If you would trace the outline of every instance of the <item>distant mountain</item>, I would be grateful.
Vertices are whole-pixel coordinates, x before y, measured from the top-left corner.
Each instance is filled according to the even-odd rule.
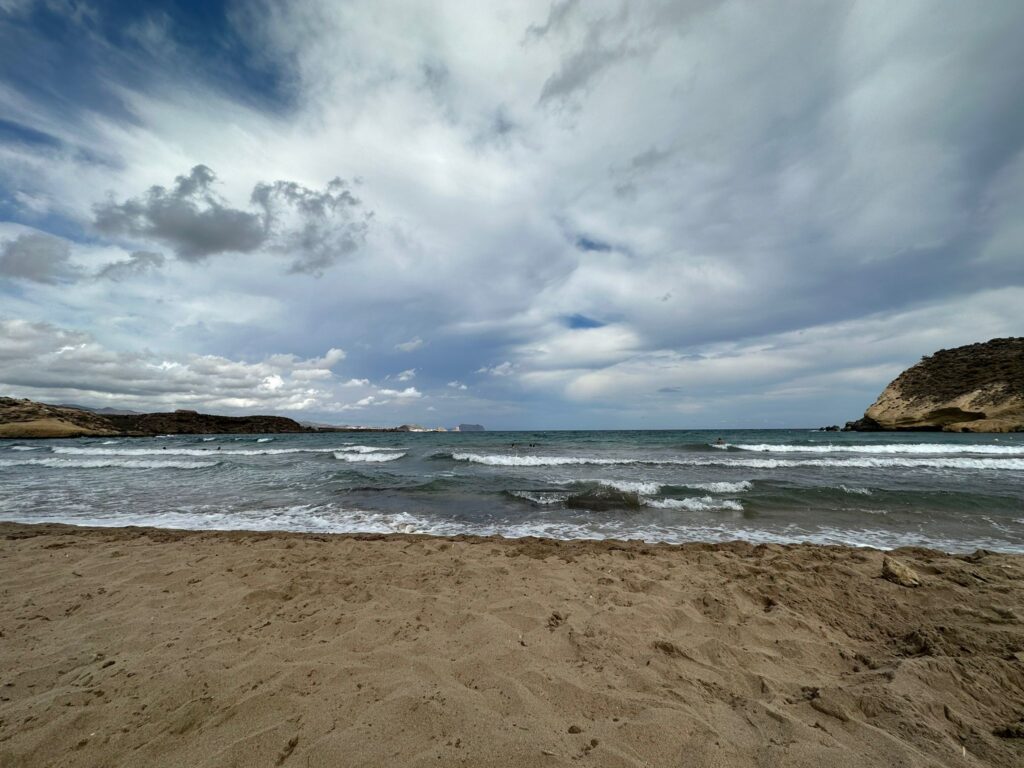
[[[936,352],[905,371],[889,384],[860,420],[848,423],[846,429],[854,431],[898,430],[909,431],[1002,432],[1024,431],[1024,337],[997,339]]]
[[[120,409],[108,407],[96,408],[74,404],[62,404],[56,407],[67,408],[81,410],[102,415],[139,415],[141,412],[125,409]]]

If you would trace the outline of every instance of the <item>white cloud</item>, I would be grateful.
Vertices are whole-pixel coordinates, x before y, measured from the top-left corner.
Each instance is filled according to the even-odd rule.
[[[482,373],[500,377],[509,376],[515,371],[515,367],[510,361],[506,361],[491,367],[483,366],[476,371],[476,373]]]
[[[396,344],[394,349],[404,352],[411,352],[423,346],[424,342],[421,338],[416,337],[408,341]]]
[[[822,390],[815,413],[849,413],[897,367],[932,349],[1019,331],[1023,306],[1000,302],[1006,319],[995,322],[976,298],[1024,285],[1024,232],[1018,212],[1024,183],[1019,121],[1012,115],[1024,53],[1005,32],[1019,24],[1024,11],[1008,3],[985,15],[962,3],[935,15],[922,5],[863,1],[852,11],[826,2],[783,22],[771,8],[730,4],[510,2],[476,7],[454,2],[417,10],[403,4],[310,2],[237,8],[233,31],[288,88],[289,103],[269,108],[241,82],[226,84],[178,57],[188,41],[171,27],[158,29],[160,68],[124,49],[118,59],[139,66],[123,81],[109,67],[84,73],[118,108],[66,94],[55,81],[21,92],[14,81],[0,90],[4,118],[53,138],[44,145],[0,144],[0,190],[19,219],[64,234],[88,229],[99,209],[115,215],[108,241],[49,240],[40,259],[19,252],[3,260],[0,303],[5,316],[82,330],[85,340],[42,362],[96,348],[168,363],[175,377],[196,369],[198,349],[222,361],[258,360],[264,370],[228,374],[261,394],[230,386],[218,402],[283,398],[328,412],[361,395],[411,408],[417,398],[378,394],[373,385],[395,369],[393,353],[431,349],[415,376],[425,393],[481,363],[471,397],[448,397],[452,406],[502,414],[512,427],[526,410],[587,427],[622,422],[692,398],[734,414],[783,413],[773,396]],[[347,190],[373,218],[355,251],[315,206],[334,177],[354,180]],[[205,164],[217,171],[202,198],[146,193]],[[251,192],[273,179],[292,179],[296,186],[269,188],[274,230],[264,233]],[[888,336],[831,338],[845,358],[816,340],[826,327],[860,333],[885,319]],[[220,229],[179,227],[154,200],[194,225],[224,215],[237,226],[228,242]],[[0,222],[1,241],[47,232]],[[119,386],[96,374],[89,384],[97,392]],[[272,375],[283,381],[275,392],[259,388]],[[885,338],[903,339],[890,353]]]

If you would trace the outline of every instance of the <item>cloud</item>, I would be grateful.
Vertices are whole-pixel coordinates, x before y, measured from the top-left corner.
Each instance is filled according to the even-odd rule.
[[[149,352],[123,352],[106,348],[87,333],[63,329],[47,323],[33,323],[20,320],[0,320],[0,384],[28,395],[53,400],[83,397],[95,403],[112,403],[132,407],[183,407],[216,410],[243,410],[302,411],[326,406],[332,396],[329,390],[310,385],[301,374],[323,363],[325,358],[304,360],[289,356],[278,356],[252,363],[216,355],[157,356]]]
[[[294,256],[291,271],[318,275],[337,261],[355,252],[364,242],[372,213],[356,219],[355,211],[361,204],[344,181],[336,177],[329,182],[323,191],[316,191],[293,182],[277,181],[271,184],[258,183],[252,192],[251,201],[262,209],[272,250]]]
[[[70,247],[66,241],[45,235],[35,234],[23,234],[14,239],[3,242],[0,254],[0,276],[37,282],[52,284],[76,278],[76,269],[69,263]]]
[[[94,206],[94,227],[103,234],[160,242],[172,248],[179,259],[195,262],[222,253],[250,253],[263,249],[287,255],[292,259],[290,271],[318,275],[338,260],[354,253],[364,242],[371,213],[356,217],[360,202],[340,178],[332,179],[323,191],[316,191],[292,181],[259,182],[252,190],[250,202],[257,212],[233,208],[214,191],[215,173],[205,165],[197,165],[186,175],[178,176],[170,190],[160,186],[152,186],[145,195],[119,203],[109,200]]]
[[[366,387],[370,385],[370,380],[363,378],[362,379],[356,378],[351,378],[340,385],[346,387]]]
[[[145,251],[136,251],[131,253],[128,259],[109,263],[102,267],[97,274],[97,278],[118,281],[140,277],[163,267],[166,258],[160,253]]]
[[[416,374],[416,369],[408,369],[401,372],[394,377],[397,381],[401,382],[405,382],[415,378]]]
[[[249,253],[262,246],[267,238],[266,222],[257,214],[229,207],[212,189],[216,176],[211,169],[203,165],[196,165],[187,176],[178,176],[172,189],[152,186],[144,196],[117,203],[112,200],[96,205],[94,225],[99,232],[108,235],[155,240],[171,247],[179,258],[188,261],[197,261],[213,255],[228,252]]]
[[[452,380],[447,383],[447,387],[464,391],[468,389],[467,385],[457,380]]]
[[[994,322],[979,300],[1024,285],[1024,231],[1018,211],[1024,195],[1024,138],[1018,106],[1024,51],[1009,32],[1024,20],[1024,8],[1005,3],[985,14],[955,3],[937,15],[918,5],[865,0],[849,7],[819,2],[784,20],[769,7],[702,2],[565,2],[443,7],[438,13],[382,13],[373,2],[308,2],[213,9],[212,29],[176,6],[166,23],[136,27],[122,39],[119,7],[94,6],[97,23],[73,28],[42,5],[0,34],[9,70],[0,99],[0,242],[33,227],[69,242],[68,267],[2,281],[4,314],[81,329],[109,350],[148,346],[156,358],[182,362],[198,350],[278,366],[285,385],[329,391],[323,413],[372,395],[375,415],[424,404],[434,385],[449,396],[432,399],[446,423],[478,420],[505,426],[641,426],[679,415],[673,425],[715,424],[715,410],[751,424],[831,423],[863,408],[893,368],[957,340],[1020,332],[1021,307],[1002,301],[1003,323]],[[372,382],[391,383],[399,352],[412,353],[424,400],[379,395]],[[350,352],[338,369],[294,365],[332,346]],[[159,271],[131,263],[131,251],[164,252],[168,261]],[[477,370],[471,396],[446,384]],[[304,277],[281,279],[285,269],[321,276],[315,291]],[[847,329],[830,337],[840,356],[818,341],[822,328]],[[898,349],[870,331],[881,316]],[[109,279],[84,279],[120,262]],[[106,214],[108,233],[89,228]],[[924,311],[935,332],[918,327]]]
[[[378,390],[378,395],[387,398],[394,398],[402,400],[407,399],[417,399],[423,396],[421,392],[414,387],[409,387],[399,390],[382,388]]]
[[[478,369],[475,373],[483,373],[495,376],[502,377],[511,375],[515,371],[515,366],[509,361],[504,362],[491,367],[484,366]]]
[[[396,350],[404,352],[411,352],[421,347],[425,343],[420,337],[415,337],[408,341],[396,344],[395,345]]]

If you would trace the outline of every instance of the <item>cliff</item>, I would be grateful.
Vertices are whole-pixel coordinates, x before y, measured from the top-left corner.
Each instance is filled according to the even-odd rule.
[[[863,419],[848,423],[846,429],[857,431],[889,430],[975,432],[1009,432],[1024,431],[1024,337],[998,339],[937,352],[905,371],[890,384],[867,410]]]
[[[4,397],[0,399],[0,438],[56,438],[90,436],[148,436],[166,434],[200,434],[217,433],[250,434],[304,432],[313,431],[288,418],[275,416],[250,416],[234,417],[204,414],[188,410],[179,410],[174,412],[141,414],[134,413],[106,414],[101,415],[84,409],[53,405]]]

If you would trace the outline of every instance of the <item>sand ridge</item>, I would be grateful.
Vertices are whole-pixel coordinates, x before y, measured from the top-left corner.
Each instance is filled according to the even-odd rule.
[[[1024,757],[1024,557],[986,553],[957,557],[918,549],[889,553],[919,576],[922,585],[908,588],[881,578],[884,552],[835,547],[724,545],[649,546],[637,543],[459,538],[191,532],[0,524],[0,764],[7,766],[302,766],[456,765],[621,766],[1020,766]]]

